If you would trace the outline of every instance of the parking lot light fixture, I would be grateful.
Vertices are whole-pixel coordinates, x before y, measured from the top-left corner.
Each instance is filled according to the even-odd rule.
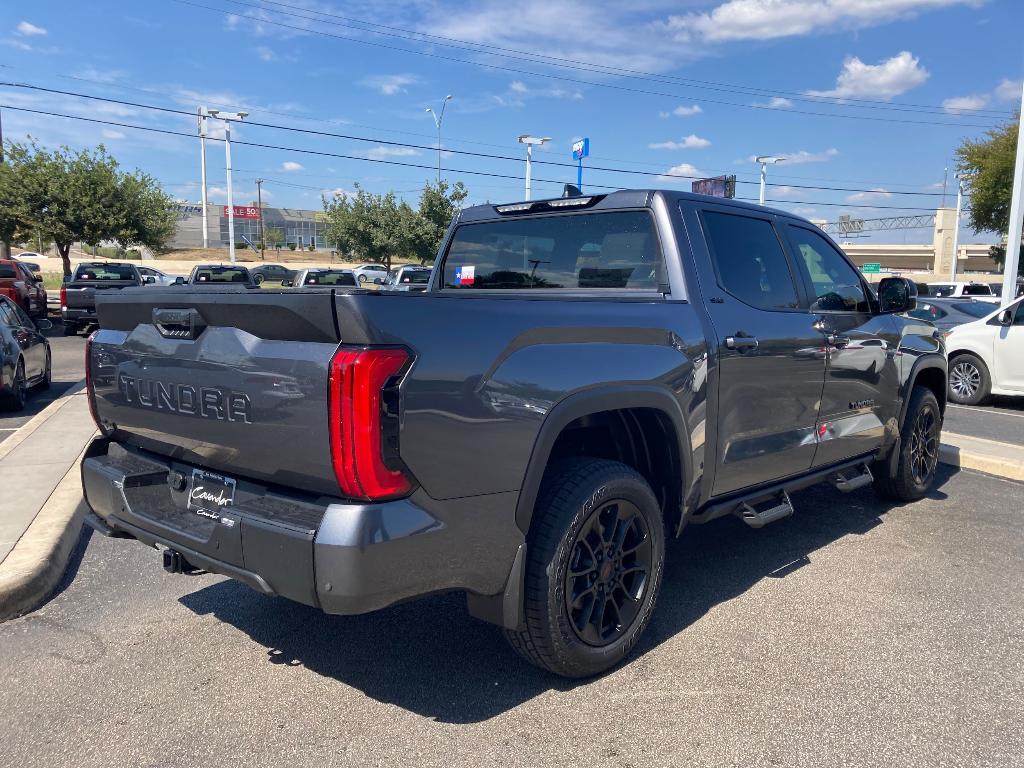
[[[529,201],[531,197],[532,154],[532,147],[541,145],[552,140],[549,136],[541,138],[524,134],[517,137],[519,143],[526,145],[527,151],[525,177],[525,200]]]
[[[765,205],[766,189],[767,165],[785,161],[786,157],[769,155],[760,155],[755,157],[755,162],[759,163],[761,167],[760,174],[760,184],[759,205]]]
[[[453,97],[450,93],[444,98],[439,115],[432,107],[427,107],[425,111],[431,114],[434,120],[437,131],[437,183],[440,187],[441,177],[441,156],[442,152],[441,137],[441,131],[446,105]]]

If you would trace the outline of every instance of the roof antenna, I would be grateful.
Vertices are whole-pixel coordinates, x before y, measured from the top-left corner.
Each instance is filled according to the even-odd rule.
[[[563,187],[563,191],[561,197],[564,198],[578,197],[582,196],[582,190],[577,186],[567,182]]]

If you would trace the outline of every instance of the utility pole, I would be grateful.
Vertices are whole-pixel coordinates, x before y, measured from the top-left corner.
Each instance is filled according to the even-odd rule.
[[[202,216],[202,242],[204,250],[209,248],[208,235],[208,209],[206,166],[206,145],[208,112],[204,106],[199,106],[198,111],[198,122],[201,151],[201,194]]]
[[[766,189],[767,167],[769,164],[773,164],[784,161],[785,157],[765,155],[765,156],[755,156],[755,162],[759,163],[761,167],[760,172],[760,182],[759,205],[765,205],[766,195]]]
[[[11,256],[10,245],[6,240],[0,243],[0,259],[10,260]],[[0,112],[0,165],[3,165],[5,161],[3,141],[2,118],[2,112]]]
[[[948,164],[944,169],[944,175],[942,191],[942,203],[941,207],[945,209],[947,188],[948,176]]]
[[[260,246],[261,260],[265,260],[265,235],[262,204],[261,190],[261,186],[263,182],[263,178],[257,178],[255,182],[257,186],[258,197],[259,221],[259,228]]]
[[[535,145],[540,146],[547,142],[551,141],[551,137],[538,138],[526,134],[518,136],[518,142],[526,145],[527,151],[525,175],[525,200],[529,201],[531,197],[532,156],[532,147]]]
[[[441,181],[441,163],[442,149],[441,132],[444,114],[447,103],[454,97],[449,93],[445,98],[442,103],[440,114],[437,114],[431,107],[427,107],[425,111],[431,114],[434,120],[437,131],[438,138],[437,143],[437,183],[439,188]]]
[[[959,238],[961,218],[963,193],[964,189],[964,178],[963,174],[957,173],[955,177],[957,181],[957,192],[956,209],[952,247],[953,245],[951,276],[951,282],[955,282],[957,274],[957,265],[959,246]]]
[[[248,116],[248,112],[223,113],[218,110],[209,110],[209,116],[224,120],[225,126],[225,148],[227,191],[228,225],[229,249],[229,260],[232,265],[236,262],[235,251],[234,216],[231,153],[230,146],[230,126],[232,121],[240,121]]]
[[[1012,198],[1004,268],[1002,299],[1002,305],[1006,306],[1015,299],[1016,292],[1016,284],[1019,265],[1020,249],[1024,211],[1022,207],[1024,192],[1024,89],[1022,87],[1021,110],[1018,114],[1018,134]]]

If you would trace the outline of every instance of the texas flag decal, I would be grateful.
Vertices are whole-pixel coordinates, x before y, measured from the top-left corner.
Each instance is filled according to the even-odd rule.
[[[473,285],[475,280],[475,265],[463,265],[455,269],[455,283],[458,285]]]

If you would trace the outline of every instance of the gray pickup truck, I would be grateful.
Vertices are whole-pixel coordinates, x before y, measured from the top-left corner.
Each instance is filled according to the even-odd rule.
[[[560,675],[582,677],[606,671],[629,653],[650,620],[663,573],[666,538],[726,514],[757,528],[794,512],[790,492],[823,481],[847,492],[872,484],[885,497],[908,502],[925,496],[933,482],[946,395],[944,342],[933,326],[905,315],[915,306],[916,287],[906,279],[887,278],[873,292],[843,252],[815,226],[790,214],[738,202],[676,192],[644,190],[464,209],[450,226],[426,293],[307,287],[304,291],[223,287],[129,290],[103,297],[88,356],[88,398],[101,435],[88,449],[81,471],[93,528],[107,535],[133,538],[161,548],[164,567],[174,572],[212,571],[333,614],[358,614],[440,591],[463,591],[471,614],[503,627],[513,647],[529,661]]]
[[[101,293],[155,283],[155,278],[143,278],[135,266],[128,263],[104,262],[84,262],[79,264],[68,280],[62,285],[60,293],[60,307],[65,335],[76,335],[83,330],[97,323],[96,298]]]

